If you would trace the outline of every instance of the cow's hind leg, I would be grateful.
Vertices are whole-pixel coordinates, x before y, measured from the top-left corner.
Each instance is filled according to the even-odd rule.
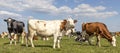
[[[26,33],[24,32],[22,32],[21,37],[22,35],[22,39],[21,43],[23,44],[25,39]]]
[[[35,34],[35,32],[31,33],[30,33],[28,37],[29,41],[30,40],[32,47],[34,47],[33,40],[33,38]]]
[[[26,34],[25,39],[26,37],[25,41],[26,39],[26,47],[28,47],[28,42],[29,38],[28,40],[28,34]]]

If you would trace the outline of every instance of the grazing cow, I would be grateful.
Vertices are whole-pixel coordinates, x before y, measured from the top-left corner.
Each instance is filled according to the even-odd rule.
[[[10,44],[12,44],[13,40],[15,41],[15,46],[16,44],[16,40],[18,36],[18,42],[19,40],[19,36],[23,33],[24,29],[25,26],[23,22],[15,20],[16,19],[9,18],[8,19],[4,19],[5,22],[7,22],[7,28],[9,33],[8,37],[9,35],[10,40]],[[13,33],[14,34],[14,38],[12,38],[11,34]],[[23,44],[23,40],[22,38],[22,42]]]
[[[82,32],[86,32],[87,36],[86,34],[87,38],[86,39],[88,40],[90,45],[91,45],[91,43],[89,39],[90,36],[96,35],[97,39],[97,41],[96,45],[101,46],[100,43],[100,38],[103,37],[101,38],[105,38],[113,45],[111,46],[116,46],[116,41],[115,36],[112,36],[108,30],[106,25],[104,23],[96,22],[92,22],[90,23],[85,23],[87,24],[83,23],[82,26]]]
[[[2,32],[0,35],[2,36],[0,37],[4,39],[7,35],[8,37],[8,32]]]
[[[54,40],[53,48],[56,48],[56,42],[59,49],[60,47],[60,40],[62,36],[64,31],[66,31],[75,27],[75,22],[76,24],[77,20],[74,20],[71,18],[64,20],[53,20],[49,21],[43,20],[29,19],[28,22],[28,34],[26,42],[26,46],[28,46],[28,41],[29,39],[32,45],[32,47],[34,47],[33,40],[33,36],[37,35],[36,34],[40,36],[47,36],[45,37],[53,36]]]

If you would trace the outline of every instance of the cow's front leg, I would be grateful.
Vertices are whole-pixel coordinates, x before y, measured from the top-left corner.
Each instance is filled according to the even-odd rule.
[[[56,46],[57,38],[54,38],[54,42],[53,47],[55,50]]]
[[[61,36],[59,36],[57,40],[57,44],[58,48],[60,48],[60,44]]]
[[[97,46],[101,47],[100,40],[100,33],[97,37],[97,41],[96,45],[99,45]]]
[[[19,35],[15,34],[14,37],[14,44],[16,45],[17,40],[17,36]]]
[[[56,46],[57,38],[58,38],[56,34],[54,36],[54,42],[53,47],[55,50]]]
[[[10,45],[12,45],[12,42],[15,40],[13,39],[10,40]]]

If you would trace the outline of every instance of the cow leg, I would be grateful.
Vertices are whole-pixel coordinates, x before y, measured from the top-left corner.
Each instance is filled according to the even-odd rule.
[[[56,48],[57,36],[59,36],[55,34],[54,37],[54,41],[53,48],[55,49]]]
[[[30,41],[33,48],[34,48],[33,39],[33,38],[35,34],[35,32],[28,34],[30,35],[29,38]]]
[[[13,39],[10,40],[10,45],[12,45],[12,42],[15,40]]]
[[[47,38],[46,36],[46,40],[49,40],[48,36]]]
[[[90,38],[86,39],[88,40],[89,45],[92,45]]]
[[[59,49],[60,48],[60,44],[61,36],[59,36],[57,41],[57,45]]]
[[[10,33],[10,46],[14,40],[14,38],[13,38],[15,34],[14,33]]]
[[[92,45],[90,38],[89,34],[88,36],[87,34],[85,37],[85,40],[87,40],[90,46],[91,45]]]
[[[16,45],[17,38],[17,34],[15,34],[14,37],[14,44]]]
[[[22,39],[21,43],[23,44],[24,43],[25,35],[26,35],[23,31],[22,33],[21,36],[22,34]]]
[[[32,47],[34,48],[33,39],[33,37],[30,38],[30,39]]]
[[[97,41],[96,45],[99,45],[97,46],[101,47],[100,40],[100,33],[97,37]]]
[[[17,39],[19,44],[20,40],[20,35],[17,35],[16,37],[16,41]]]
[[[28,42],[29,38],[28,40],[28,34],[26,34],[25,38],[26,36],[26,47],[28,47]]]

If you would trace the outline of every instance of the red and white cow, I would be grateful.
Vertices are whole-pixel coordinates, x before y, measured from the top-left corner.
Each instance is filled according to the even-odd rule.
[[[32,45],[33,48],[34,46],[33,41],[33,37],[37,35],[42,36],[47,36],[45,37],[49,36],[48,37],[53,35],[54,39],[53,49],[54,48],[56,48],[56,44],[57,42],[57,47],[60,48],[60,40],[62,36],[64,31],[66,31],[75,27],[75,22],[76,24],[77,20],[73,20],[72,18],[67,18],[69,19],[61,20],[48,20],[50,21],[43,20],[29,19],[28,22],[28,34],[26,44],[27,47],[28,45],[28,41],[29,39]]]
[[[82,25],[82,35],[85,36],[91,46],[91,44],[90,39],[89,41],[90,36],[96,36],[97,40],[96,46],[97,44],[100,48],[101,45],[100,42],[100,38],[104,38],[108,40],[111,44],[112,46],[116,46],[116,40],[115,36],[112,36],[109,31],[107,27],[104,23],[98,22],[92,22],[88,23],[83,23]],[[83,34],[85,32],[87,34]]]

